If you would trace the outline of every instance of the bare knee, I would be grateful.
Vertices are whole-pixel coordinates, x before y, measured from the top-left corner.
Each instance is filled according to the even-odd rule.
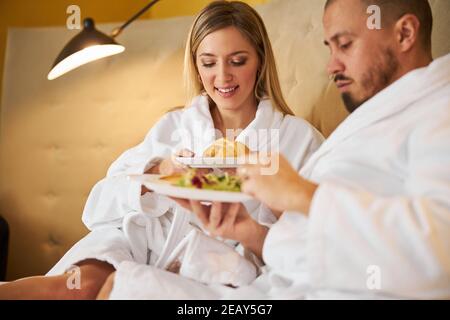
[[[110,274],[104,283],[97,296],[97,300],[108,300],[109,298],[114,285],[115,273],[116,272],[114,272]]]
[[[114,267],[108,263],[91,259],[93,260],[86,260],[78,264],[78,267],[74,273],[69,273],[65,275],[66,281],[66,287],[70,296],[74,299],[95,299],[100,291],[109,275],[115,271]]]

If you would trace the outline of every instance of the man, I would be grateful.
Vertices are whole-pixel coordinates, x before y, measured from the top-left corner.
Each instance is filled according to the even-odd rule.
[[[252,286],[233,290],[203,288],[180,279],[176,280],[178,292],[185,293],[179,297],[212,297],[339,298],[450,298],[450,54],[432,62],[431,49],[432,16],[427,0],[328,0],[324,12],[325,43],[330,49],[329,73],[335,80],[350,115],[327,140],[298,175],[281,156],[277,174],[263,176],[260,165],[251,165],[240,168],[239,173],[244,179],[243,190],[253,195],[275,211],[284,212],[270,230],[252,220],[241,206],[216,203],[209,208],[195,201],[177,200],[184,206],[193,210],[212,234],[240,241],[247,248],[263,258],[268,270]],[[367,7],[374,4],[381,9],[381,29],[368,29]],[[168,287],[173,276],[156,271],[144,279],[157,279]],[[117,280],[121,289],[126,282],[119,279],[128,272],[119,268]],[[154,297],[165,298],[155,293]]]
[[[264,249],[268,251],[277,239],[288,239],[286,232],[303,232],[307,234],[304,245],[308,276],[312,290],[317,295],[345,297],[345,293],[360,296],[370,293],[387,297],[450,299],[450,55],[432,62],[431,53],[431,38],[432,20],[430,7],[426,0],[365,1],[361,0],[329,0],[326,5],[323,21],[325,33],[325,43],[330,49],[331,55],[327,71],[334,77],[347,109],[352,113],[328,139],[303,169],[301,173],[307,180],[295,174],[285,161],[281,161],[279,173],[272,176],[260,175],[258,166],[242,168],[241,173],[246,179],[243,188],[276,210],[291,210],[296,212],[283,215],[277,225],[269,233]],[[382,30],[371,30],[366,27],[366,9],[371,4],[379,5],[382,17]],[[299,213],[310,218],[300,221],[296,230],[291,227]]]

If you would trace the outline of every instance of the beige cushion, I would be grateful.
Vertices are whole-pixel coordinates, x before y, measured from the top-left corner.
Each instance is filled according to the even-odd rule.
[[[107,168],[120,153],[141,141],[148,130],[167,109],[184,104],[181,74],[184,42],[193,17],[183,17],[172,19],[135,22],[117,39],[128,48],[123,54],[86,65],[54,81],[47,81],[46,76],[54,59],[64,45],[75,33],[62,28],[9,29],[3,91],[1,147],[0,213],[10,222],[11,239],[8,279],[44,273],[78,240],[87,232],[81,221],[81,215],[86,198],[93,185],[104,176]],[[283,90],[289,104],[299,116],[305,117],[327,136],[346,115],[334,86],[330,84],[325,72],[328,50],[323,46],[321,19],[324,0],[285,0],[271,2],[258,8],[266,22],[275,52]],[[450,1],[446,0],[431,1],[435,15],[434,54],[438,56],[450,52],[449,34],[450,12]],[[106,32],[112,30],[117,24],[99,26]]]

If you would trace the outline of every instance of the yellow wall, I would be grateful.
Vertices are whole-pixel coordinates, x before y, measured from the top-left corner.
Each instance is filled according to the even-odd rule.
[[[3,84],[3,67],[4,61],[8,27],[29,27],[52,26],[65,26],[68,15],[66,12],[67,7],[72,4],[78,5],[81,10],[81,18],[93,17],[97,23],[106,22],[118,22],[125,21],[147,4],[151,0],[113,0],[41,0],[37,1],[33,0],[0,0],[0,99],[2,95]],[[211,1],[205,0],[162,0],[141,17],[144,19],[155,18],[163,18],[186,15],[193,15]],[[267,0],[245,0],[243,1],[253,5],[267,2]]]

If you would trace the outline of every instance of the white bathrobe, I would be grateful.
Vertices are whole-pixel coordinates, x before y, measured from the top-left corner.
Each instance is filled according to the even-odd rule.
[[[85,207],[82,220],[91,232],[68,251],[64,257],[49,271],[48,275],[62,274],[77,262],[90,258],[110,262],[116,269],[122,261],[133,261],[139,264],[149,264],[160,268],[167,265],[170,254],[192,229],[200,224],[191,213],[185,210],[166,197],[153,193],[147,193],[141,197],[141,183],[127,179],[128,174],[142,174],[158,160],[169,157],[175,152],[184,148],[190,149],[199,155],[219,137],[214,127],[209,108],[208,99],[204,96],[198,96],[190,107],[168,113],[151,129],[142,143],[122,154],[110,167],[106,177],[95,185],[90,194]],[[253,151],[278,151],[285,155],[296,169],[300,169],[315,150],[319,147],[323,140],[319,132],[304,120],[289,115],[285,116],[273,108],[269,100],[262,100],[258,106],[255,118],[238,136],[236,140],[246,144]],[[262,223],[270,226],[276,220],[269,210],[256,201],[249,201],[244,204],[253,217]],[[260,134],[258,139],[251,139],[256,134]]]
[[[267,270],[252,285],[233,289],[221,286],[207,286],[152,268],[125,263],[119,268],[111,298],[198,299],[211,298],[215,299],[302,298],[422,298],[450,299],[450,54],[433,62],[430,66],[412,71],[365,103],[347,118],[312,157],[301,171],[302,175],[319,184],[308,217],[296,212],[286,212],[270,229],[263,248],[263,255]],[[152,284],[133,289],[128,286],[136,279]]]

